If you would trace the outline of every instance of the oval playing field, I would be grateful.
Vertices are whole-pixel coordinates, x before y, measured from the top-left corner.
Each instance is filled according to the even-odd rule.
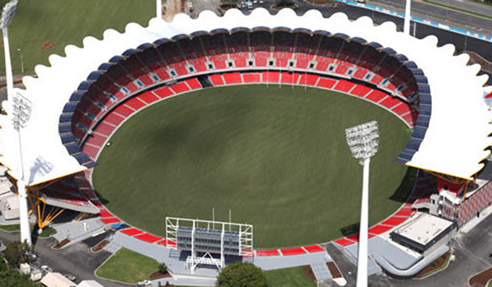
[[[372,224],[384,219],[397,209],[401,203],[390,199],[400,185],[407,168],[392,161],[404,147],[409,137],[406,125],[394,115],[376,105],[348,95],[320,89],[272,85],[250,85],[207,89],[167,99],[144,110],[129,119],[110,139],[112,145],[104,149],[98,159],[99,166],[94,170],[93,181],[96,190],[111,211],[128,223],[152,233],[165,236],[165,216],[207,219],[212,220],[212,208],[216,209],[216,220],[227,221],[230,208],[233,222],[254,224],[254,248],[285,247],[324,242],[342,236],[342,229],[358,223],[362,174],[362,167],[350,156],[343,129],[372,120],[378,120],[380,133],[380,149],[371,162],[370,195],[370,220]]]

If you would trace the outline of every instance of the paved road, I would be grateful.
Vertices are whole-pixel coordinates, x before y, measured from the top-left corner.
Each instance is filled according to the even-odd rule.
[[[421,39],[431,35],[436,35],[439,39],[439,46],[440,46],[450,43],[464,51],[473,51],[479,54],[487,60],[492,61],[492,43],[446,31],[431,26],[416,24],[416,37]],[[403,30],[403,19],[357,7],[343,4],[339,4],[335,7],[328,5],[314,5],[298,0],[293,0],[299,7],[296,11],[297,15],[302,15],[312,9],[316,9],[320,11],[324,17],[329,17],[338,12],[346,13],[350,19],[357,19],[363,16],[371,17],[376,24],[381,24],[388,21],[394,22],[400,31]],[[254,7],[261,7],[268,8],[275,3],[275,0],[266,0],[264,4],[260,4]],[[245,14],[250,12],[246,9],[241,9]],[[412,33],[413,35],[415,25],[412,23]],[[392,0],[380,0],[383,1],[394,1]],[[271,13],[276,13],[276,11],[271,11]],[[405,1],[403,0],[394,0],[397,1]]]
[[[492,34],[492,21],[488,19],[467,14],[457,11],[433,5],[418,1],[412,1],[412,14],[418,13],[417,17],[441,19],[441,23],[453,26],[454,23],[465,26],[465,28],[480,28],[488,30],[488,34]],[[396,11],[404,13],[405,5],[406,0],[370,0],[367,4],[378,6],[379,3],[389,7],[393,7]],[[448,0],[432,0],[436,2],[441,2],[445,5],[452,6],[454,1]],[[490,7],[486,6],[480,13],[487,15],[489,11]]]
[[[89,251],[89,247],[82,243],[78,243],[61,250],[54,250],[50,248],[56,243],[54,239],[48,238],[50,239],[40,239],[35,241],[35,253],[39,258],[35,263],[37,266],[46,265],[50,266],[55,272],[66,273],[71,274],[77,277],[77,283],[81,280],[95,280],[107,287],[120,287],[129,286],[129,285],[117,283],[97,278],[94,274],[94,272],[111,254],[105,251],[102,251],[95,254]],[[7,245],[8,243],[19,239],[19,232],[9,233],[0,230],[0,239]]]

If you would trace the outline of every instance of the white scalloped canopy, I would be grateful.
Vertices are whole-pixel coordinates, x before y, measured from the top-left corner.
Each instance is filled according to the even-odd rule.
[[[312,10],[299,17],[291,10],[283,9],[276,15],[270,15],[267,10],[259,8],[244,16],[239,10],[229,10],[222,18],[209,11],[205,11],[195,20],[183,14],[177,15],[171,24],[154,17],[146,29],[135,23],[128,24],[124,33],[106,29],[102,41],[89,36],[83,40],[83,48],[72,46],[65,47],[66,57],[50,56],[51,67],[37,66],[35,70],[39,78],[25,77],[23,81],[27,89],[23,93],[33,104],[32,116],[27,126],[22,132],[22,145],[23,167],[19,162],[16,134],[11,123],[11,104],[6,102],[4,106],[9,115],[0,117],[0,154],[0,162],[10,168],[10,174],[18,179],[23,168],[24,180],[30,186],[85,170],[67,151],[62,144],[58,131],[59,117],[65,104],[81,82],[101,64],[131,48],[163,38],[170,38],[179,34],[190,34],[199,30],[211,31],[219,28],[232,29],[236,27],[252,28],[262,26],[273,28],[281,26],[292,28],[305,28],[313,30],[324,30],[334,33],[343,33],[351,37],[359,37],[391,48],[415,62],[424,72],[430,85],[432,98],[432,114],[427,132],[419,150],[406,165],[469,179],[484,166],[480,163],[490,152],[485,150],[492,142],[488,136],[492,131],[489,122],[492,118],[484,100],[485,87],[487,76],[477,76],[479,65],[466,66],[468,55],[453,56],[454,46],[448,45],[437,48],[437,38],[432,36],[419,40],[397,31],[394,23],[388,22],[376,27],[370,18],[363,17],[351,22],[345,14],[338,13],[324,19],[319,11]]]

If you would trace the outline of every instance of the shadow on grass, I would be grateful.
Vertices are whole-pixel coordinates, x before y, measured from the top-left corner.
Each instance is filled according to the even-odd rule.
[[[94,191],[100,202],[104,205],[108,204],[110,201],[106,199],[96,190],[94,190]]]
[[[340,229],[340,230],[344,237],[353,235],[359,233],[360,223],[358,222],[344,227]]]
[[[403,203],[407,200],[411,193],[415,184],[418,174],[418,170],[412,167],[408,168],[406,173],[400,185],[396,190],[394,194],[389,198],[394,201]]]

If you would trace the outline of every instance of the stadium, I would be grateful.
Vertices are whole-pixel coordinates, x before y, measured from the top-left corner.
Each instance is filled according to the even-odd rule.
[[[79,212],[81,217],[99,216],[104,225],[126,224],[118,233],[156,246],[176,248],[179,243],[166,229],[166,217],[200,218],[253,224],[255,232],[240,251],[241,256],[255,258],[314,254],[324,250],[320,244],[331,241],[353,253],[358,241],[357,230],[349,227],[357,224],[359,215],[360,166],[352,159],[343,134],[345,128],[376,119],[381,131],[380,149],[372,165],[369,238],[377,240],[413,220],[418,211],[425,210],[460,227],[492,202],[492,186],[482,174],[491,142],[490,114],[485,98],[492,88],[484,86],[487,76],[477,76],[479,65],[467,66],[468,55],[453,56],[454,46],[437,47],[437,38],[416,39],[397,31],[393,22],[375,26],[367,16],[351,22],[343,13],[324,19],[319,12],[311,11],[300,17],[286,8],[273,16],[263,9],[256,9],[249,16],[232,9],[222,17],[204,11],[196,20],[180,14],[170,23],[153,18],[147,28],[130,23],[123,34],[107,29],[103,39],[85,38],[83,48],[66,46],[66,57],[50,56],[51,67],[37,66],[38,78],[24,77],[25,90],[16,89],[14,98],[3,105],[8,114],[1,116],[0,160],[12,178],[24,182],[28,189],[30,208],[36,211],[39,228],[45,227],[66,209]],[[425,247],[437,252],[425,260],[426,254],[414,255],[403,265],[375,252],[375,264],[402,277],[413,274],[447,249]],[[19,114],[19,105],[30,112],[22,131],[22,145],[20,162],[14,115]]]

